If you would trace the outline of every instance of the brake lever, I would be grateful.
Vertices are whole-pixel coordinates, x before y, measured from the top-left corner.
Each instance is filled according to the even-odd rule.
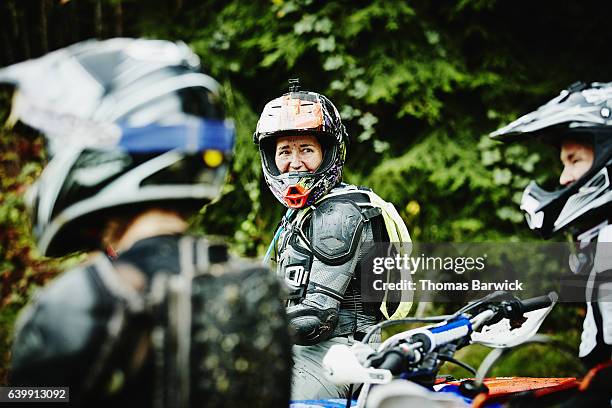
[[[465,306],[458,311],[453,314],[451,319],[466,313],[471,313],[476,314],[488,308],[491,303],[499,301],[514,296],[505,291],[495,291],[478,300],[475,301]]]
[[[490,310],[494,312],[494,316],[489,319],[486,324],[490,326],[499,322],[504,318],[509,320],[511,329],[520,328],[527,319],[523,316],[523,310],[521,300],[508,292],[498,291],[491,294],[491,298],[486,297],[482,299],[482,303],[469,312],[477,314],[486,310]],[[497,300],[498,304],[494,303],[496,298]],[[505,299],[500,301],[500,299]]]
[[[494,310],[496,313],[495,317],[488,321],[486,325],[492,325],[500,321],[505,318],[509,320],[510,328],[515,329],[520,328],[528,320],[524,315],[521,300],[514,296],[511,299],[503,301],[497,306],[493,305]]]

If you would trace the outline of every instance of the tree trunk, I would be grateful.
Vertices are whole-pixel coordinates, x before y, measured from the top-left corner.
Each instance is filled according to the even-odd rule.
[[[69,9],[70,33],[70,38],[73,43],[77,41],[80,37],[80,24],[77,6],[77,1],[73,1],[68,5]]]
[[[94,15],[94,31],[96,38],[101,39],[102,37],[103,26],[102,25],[102,1],[100,0],[95,0]]]
[[[14,2],[14,0],[8,0],[7,4],[7,8],[10,15],[11,23],[11,34],[13,38],[13,39],[17,39],[19,32],[18,16],[17,13]]]
[[[48,11],[47,0],[40,0],[40,6],[39,10],[40,14],[40,36],[41,48],[42,54],[46,54],[49,49],[48,34],[48,24],[47,15]]]
[[[22,59],[27,59],[31,58],[31,49],[29,39],[28,26],[29,28],[28,22],[27,13],[25,9],[20,12],[16,11],[17,15],[18,22],[17,27],[21,27],[21,30],[17,29],[17,35],[21,37],[22,51],[23,52]]]
[[[0,4],[1,15],[0,13],[0,21],[5,29],[1,30],[2,36],[2,41],[1,45],[3,48],[3,59],[0,63],[2,66],[11,64],[14,60],[13,50],[12,45],[11,36],[14,24],[13,15],[10,11],[9,2]]]
[[[121,0],[116,0],[114,7],[115,21],[115,27],[114,34],[117,38],[123,36],[123,10]]]
[[[15,61],[14,58],[13,52],[11,46],[11,42],[8,35],[5,30],[2,30],[2,42],[1,42],[3,49],[3,54],[4,56],[2,61],[0,62],[3,66],[12,64]]]

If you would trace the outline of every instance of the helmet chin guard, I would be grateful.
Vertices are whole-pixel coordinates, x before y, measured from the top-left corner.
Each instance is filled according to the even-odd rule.
[[[577,232],[582,232],[610,216],[605,214],[612,201],[612,192],[610,180],[610,166],[602,168],[592,176],[586,175],[576,182],[566,188],[552,192],[546,191],[532,181],[523,192],[520,208],[524,211],[529,227],[546,238],[550,238],[552,234],[573,226]]]
[[[287,188],[284,193],[284,199],[286,204],[288,208],[298,209],[304,207],[306,203],[311,191],[305,189],[299,185],[294,185]]]

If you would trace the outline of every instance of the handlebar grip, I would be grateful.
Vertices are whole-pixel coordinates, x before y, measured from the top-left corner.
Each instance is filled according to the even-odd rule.
[[[378,368],[381,369],[386,369],[390,371],[394,374],[398,374],[399,370],[401,369],[404,357],[401,352],[395,350],[388,353]]]
[[[552,304],[557,301],[558,297],[557,292],[550,292],[549,294],[533,298],[528,299],[521,301],[522,308],[524,313],[548,307]]]

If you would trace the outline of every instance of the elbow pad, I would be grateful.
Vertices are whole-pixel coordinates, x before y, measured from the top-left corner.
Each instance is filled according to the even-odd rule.
[[[296,344],[301,345],[313,345],[328,339],[332,333],[338,321],[338,313],[336,309],[329,309],[321,310],[314,308],[305,307],[302,304],[288,308],[287,313],[290,327],[294,333],[296,338]]]

